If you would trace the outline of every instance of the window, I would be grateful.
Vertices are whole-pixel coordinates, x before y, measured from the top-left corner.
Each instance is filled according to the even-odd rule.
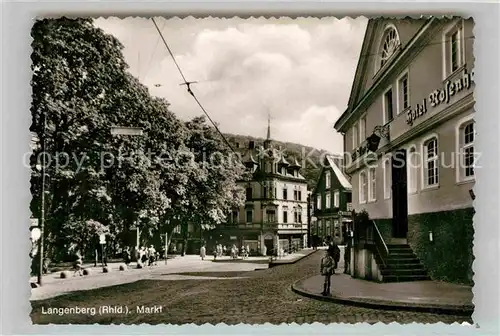
[[[288,207],[283,207],[283,223],[288,223]]]
[[[287,200],[287,189],[285,186],[283,189],[283,199],[286,200]]]
[[[318,195],[317,198],[317,209],[320,210],[321,208],[321,195]]]
[[[391,187],[392,183],[391,168],[390,170],[391,164],[391,160],[387,158],[384,162],[384,199],[389,199],[391,196]]]
[[[418,169],[417,155],[415,147],[411,147],[409,151],[408,152],[407,162],[408,162],[407,168],[408,174],[408,191],[409,193],[413,193],[417,192],[417,180],[418,172],[417,167]]]
[[[381,49],[379,54],[380,60],[380,68],[382,68],[388,61],[397,50],[400,45],[399,38],[398,34],[394,26],[389,26],[386,30],[383,37],[381,45]]]
[[[302,195],[301,197],[302,193],[301,195],[301,190],[298,190],[298,200],[301,201],[302,199]]]
[[[294,200],[297,200],[298,199],[298,195],[297,190],[294,190]]]
[[[360,183],[359,184],[359,203],[361,204],[366,203],[367,199],[367,177],[365,172],[364,171],[360,173],[359,178]]]
[[[328,170],[325,174],[325,188],[327,188],[327,189],[331,187],[331,172],[329,171]]]
[[[452,72],[459,68],[459,35],[458,30],[451,35],[451,39],[450,43],[451,43],[450,49],[451,55],[451,70]]]
[[[389,122],[393,120],[393,101],[392,88],[386,91],[383,98],[383,103],[384,119],[385,123]]]
[[[249,187],[247,188],[246,189],[246,200],[248,201],[252,200],[252,189],[253,188]]]
[[[231,222],[234,223],[238,223],[239,220],[238,219],[239,215],[238,217],[238,211],[234,210],[232,211],[232,215]]]
[[[331,208],[331,194],[329,193],[327,193],[325,197],[325,204],[326,202],[325,208],[327,208],[327,209]]]
[[[424,187],[430,187],[438,185],[439,181],[438,156],[438,150],[437,146],[438,144],[437,139],[438,138],[434,137],[424,142],[423,148],[425,160],[424,171]]]
[[[286,168],[284,167],[282,167],[281,172],[282,175],[287,175],[286,170]]]
[[[375,168],[370,168],[369,171],[369,200],[371,201],[375,201],[376,199],[376,172]]]
[[[464,50],[463,23],[461,19],[460,21],[449,29],[443,36],[443,55],[444,61],[443,78],[445,78],[457,70],[463,65],[465,64],[464,55]]]
[[[334,192],[334,206],[335,208],[339,208],[340,199],[339,201],[340,194],[338,190]]]
[[[351,192],[347,192],[345,193],[346,197],[346,201],[347,203],[351,203],[352,201],[352,194]]]
[[[294,208],[294,223],[302,223],[302,209],[299,205],[299,207]]]
[[[409,94],[408,77],[408,73],[406,73],[399,79],[398,84],[399,94],[398,99],[398,103],[399,105],[397,113],[399,114],[410,106],[409,99]]]
[[[475,158],[474,147],[475,130],[474,129],[474,120],[468,120],[461,124],[459,128],[458,141],[460,158],[458,167],[459,171],[458,181],[462,181],[469,180],[473,179],[475,174],[474,169]]]
[[[270,223],[276,223],[276,215],[275,210],[267,210],[266,212],[267,218],[267,222]]]
[[[268,191],[267,187],[263,187],[263,198],[267,198],[267,189]]]
[[[256,148],[255,147],[255,145],[254,141],[249,141],[249,147],[247,148],[252,149]]]
[[[358,141],[357,143],[358,137],[358,130],[357,125],[354,125],[353,128],[352,141],[352,145],[353,149],[356,149],[358,145]]]
[[[246,213],[246,223],[252,223],[253,221],[253,211],[251,210],[247,210]]]
[[[364,116],[360,119],[359,124],[359,143],[361,144],[366,138],[366,116]]]

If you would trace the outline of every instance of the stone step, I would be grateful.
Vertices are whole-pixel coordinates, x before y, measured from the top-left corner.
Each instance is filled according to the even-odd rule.
[[[409,275],[414,276],[426,276],[427,274],[426,270],[422,267],[421,268],[405,269],[387,269],[381,270],[381,274],[384,276],[405,276]]]
[[[391,263],[398,264],[419,263],[420,261],[419,259],[414,256],[388,256],[385,260],[386,263],[391,264]]]
[[[398,264],[392,263],[387,263],[384,265],[380,265],[380,269],[382,270],[387,269],[416,269],[423,268],[423,265],[419,262],[416,262],[412,263],[402,263]]]
[[[390,251],[389,255],[387,256],[392,257],[416,257],[413,251]]]
[[[386,275],[388,276],[383,276],[383,282],[398,282],[417,281],[421,281],[430,280],[430,277],[426,275],[399,275]]]

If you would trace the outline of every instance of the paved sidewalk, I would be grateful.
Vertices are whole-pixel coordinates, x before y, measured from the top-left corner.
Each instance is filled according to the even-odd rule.
[[[31,289],[31,296],[30,300],[38,300],[45,299],[76,291],[87,290],[135,282],[141,280],[180,280],[182,276],[174,277],[170,274],[188,272],[220,272],[237,271],[239,272],[252,271],[256,269],[267,268],[267,265],[254,264],[250,261],[237,263],[226,262],[214,263],[206,259],[203,262],[200,257],[195,255],[188,255],[169,260],[166,266],[164,261],[159,261],[157,266],[147,267],[140,269],[135,268],[135,263],[131,264],[132,268],[123,272],[118,270],[120,263],[107,264],[111,271],[108,273],[103,273],[101,267],[91,268],[91,273],[87,276],[72,276],[74,272],[69,272],[70,276],[64,280],[60,278],[60,271],[43,276],[43,286]],[[190,277],[194,279],[204,279],[201,277]],[[36,278],[32,278],[31,281],[36,281]]]
[[[269,268],[270,268],[281,265],[286,265],[295,263],[313,253],[317,251],[310,248],[305,248],[294,253],[288,254],[282,257],[277,258],[273,257],[272,261],[269,262]]]
[[[292,290],[303,295],[320,300],[366,307],[393,310],[407,310],[470,316],[474,309],[472,302],[473,295],[472,287],[436,281],[422,281],[391,283],[380,283],[353,278],[349,275],[341,273],[332,275],[331,284],[331,296],[320,295],[323,289],[323,277],[319,275],[300,280],[292,285]],[[340,264],[337,272],[342,272],[344,267]]]

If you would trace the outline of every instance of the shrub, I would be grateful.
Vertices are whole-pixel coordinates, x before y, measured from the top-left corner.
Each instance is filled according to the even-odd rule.
[[[107,273],[110,272],[111,268],[108,267],[108,266],[104,266],[106,267],[103,267],[103,273]]]
[[[119,268],[120,271],[125,271],[126,269],[127,268],[123,265],[120,265]]]
[[[90,269],[83,269],[83,275],[90,275],[91,272]]]
[[[67,271],[62,271],[60,274],[60,278],[63,279],[68,278],[69,274]]]

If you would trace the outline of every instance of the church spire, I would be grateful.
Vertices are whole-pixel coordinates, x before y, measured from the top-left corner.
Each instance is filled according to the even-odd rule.
[[[267,134],[267,138],[265,139],[270,140],[271,138],[271,130],[270,121],[271,117],[270,115],[270,111],[268,111],[268,123]]]

